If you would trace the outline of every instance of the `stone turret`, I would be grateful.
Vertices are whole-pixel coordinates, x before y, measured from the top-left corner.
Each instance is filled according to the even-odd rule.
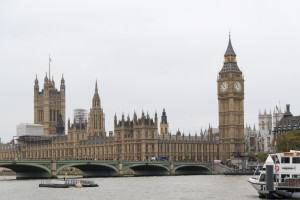
[[[169,125],[167,121],[167,117],[165,109],[164,108],[162,114],[161,118],[160,129],[160,134],[163,135],[167,135],[169,132]]]
[[[62,117],[62,121],[65,122],[65,86],[64,81],[60,88],[60,92],[55,86],[55,82],[53,78],[48,77],[46,72],[44,80],[44,88],[39,92],[39,82],[37,76],[34,82],[34,123],[43,125],[44,129],[44,134],[47,135],[52,134],[56,134],[56,129],[59,115],[60,113]]]
[[[89,124],[88,133],[91,135],[95,136],[99,136],[103,137],[106,135],[105,130],[105,114],[104,116],[103,110],[101,106],[101,102],[100,97],[98,91],[98,87],[97,82],[96,80],[95,86],[95,90],[92,102],[92,108],[90,109],[89,120]]]

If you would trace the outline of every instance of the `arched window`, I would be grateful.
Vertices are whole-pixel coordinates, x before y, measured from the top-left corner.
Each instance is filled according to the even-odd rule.
[[[101,129],[101,114],[99,117],[99,129]]]
[[[148,131],[146,131],[145,134],[145,139],[148,139]]]

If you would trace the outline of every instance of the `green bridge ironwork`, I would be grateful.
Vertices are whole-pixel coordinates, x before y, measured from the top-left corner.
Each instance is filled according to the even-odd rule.
[[[158,161],[121,161],[99,160],[41,160],[37,159],[31,160],[21,160],[0,160],[0,167],[4,167],[12,170],[16,172],[17,179],[32,178],[56,178],[58,173],[67,167],[74,167],[80,169],[83,173],[83,177],[104,177],[123,176],[125,170],[129,169],[129,168],[133,170],[135,176],[146,176],[153,175],[157,176],[170,175],[187,175],[210,174],[212,173],[212,163],[190,162],[180,162]]]

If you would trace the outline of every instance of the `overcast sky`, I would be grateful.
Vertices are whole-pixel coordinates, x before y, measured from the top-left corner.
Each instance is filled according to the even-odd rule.
[[[0,88],[0,138],[7,143],[16,133],[16,125],[22,122],[33,122],[33,90],[36,73],[42,89],[44,76],[48,69],[48,53],[52,59],[51,72],[58,87],[63,73],[66,83],[66,118],[73,118],[73,110],[77,108],[90,109],[96,80],[97,78],[101,102],[106,120],[106,132],[113,130],[113,117],[115,112],[120,119],[122,114],[133,116],[134,109],[140,118],[142,110],[149,113],[152,118],[156,110],[160,119],[162,109],[166,108],[170,129],[173,135],[177,129],[192,134],[208,127],[210,122],[214,128],[218,126],[217,75],[223,64],[224,55],[228,42],[228,32],[231,31],[233,47],[237,55],[238,65],[245,75],[245,123],[257,124],[258,109],[272,111],[276,105],[291,104],[291,110],[294,115],[300,115],[300,78],[300,1],[253,1],[198,1],[165,1],[161,0],[113,1],[60,1],[56,0],[42,1],[24,1],[2,0],[0,4],[0,62],[1,69]]]

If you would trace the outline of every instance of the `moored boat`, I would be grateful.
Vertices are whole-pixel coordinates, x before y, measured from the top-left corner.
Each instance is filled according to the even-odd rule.
[[[267,195],[271,195],[275,198],[300,198],[300,151],[291,150],[290,152],[271,154],[268,159],[272,161],[274,168],[274,191],[266,191],[266,162],[264,165],[258,178],[253,177],[248,179],[248,181],[258,192],[261,197],[267,197]]]
[[[82,188],[83,187],[98,187],[98,183],[97,185],[94,181],[86,180],[72,179],[68,179],[64,180],[63,179],[59,180],[42,180],[40,185],[39,183],[39,187],[45,187],[58,188],[62,188],[77,187],[76,185],[80,184]]]

